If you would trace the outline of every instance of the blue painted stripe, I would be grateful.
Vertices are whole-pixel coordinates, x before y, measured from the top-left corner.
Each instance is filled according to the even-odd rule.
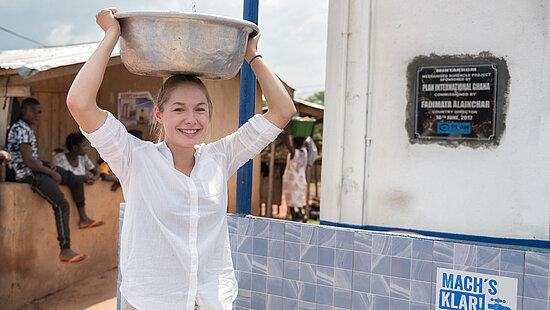
[[[239,127],[248,121],[255,114],[256,82],[256,78],[252,70],[245,60],[241,66],[240,87],[239,110]],[[252,183],[253,175],[253,162],[251,159],[238,170],[237,175],[236,213],[245,214],[251,214]],[[243,10],[243,19],[250,21],[258,25],[258,0],[245,0]]]
[[[519,246],[537,248],[546,249],[550,249],[550,241],[525,239],[502,238],[481,236],[449,233],[430,231],[389,227],[366,225],[355,225],[331,222],[329,221],[321,220],[320,223],[322,225],[358,229],[376,231],[402,231],[415,233],[431,237],[469,241],[479,243],[483,243],[505,245]]]

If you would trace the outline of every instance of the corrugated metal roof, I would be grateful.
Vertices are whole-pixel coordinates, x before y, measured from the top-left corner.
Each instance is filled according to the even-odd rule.
[[[306,106],[323,111],[324,111],[324,105],[322,105],[315,103],[299,99],[293,99],[294,101]]]
[[[32,76],[38,72],[48,70],[53,68],[86,62],[100,42],[90,43],[63,46],[27,49],[9,50],[0,52],[0,69],[13,69],[17,70],[18,74],[24,77]],[[111,56],[119,56],[119,50],[117,46]]]

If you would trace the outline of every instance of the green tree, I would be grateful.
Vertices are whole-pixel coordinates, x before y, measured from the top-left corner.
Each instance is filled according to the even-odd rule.
[[[303,99],[303,100],[318,104],[323,105],[324,105],[325,91],[319,91],[308,97]]]

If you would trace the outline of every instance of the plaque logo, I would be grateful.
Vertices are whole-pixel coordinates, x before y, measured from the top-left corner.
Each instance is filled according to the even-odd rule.
[[[437,133],[449,134],[449,133],[470,134],[471,130],[471,128],[470,123],[451,123],[444,122],[437,124]]]

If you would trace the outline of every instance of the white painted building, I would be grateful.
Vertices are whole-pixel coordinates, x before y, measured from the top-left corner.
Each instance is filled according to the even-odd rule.
[[[323,160],[321,211],[321,223],[387,230],[408,230],[468,239],[487,238],[510,244],[533,244],[550,247],[550,4],[548,0],[443,0],[330,0],[329,10]],[[503,124],[497,125],[498,137],[494,142],[470,145],[447,141],[418,143],[407,127],[407,109],[417,101],[410,89],[416,81],[407,77],[410,64],[419,56],[434,57],[477,57],[480,53],[501,59],[505,65],[498,68],[499,73],[509,73],[506,86],[496,85],[505,94],[497,99],[498,108],[503,114]]]

